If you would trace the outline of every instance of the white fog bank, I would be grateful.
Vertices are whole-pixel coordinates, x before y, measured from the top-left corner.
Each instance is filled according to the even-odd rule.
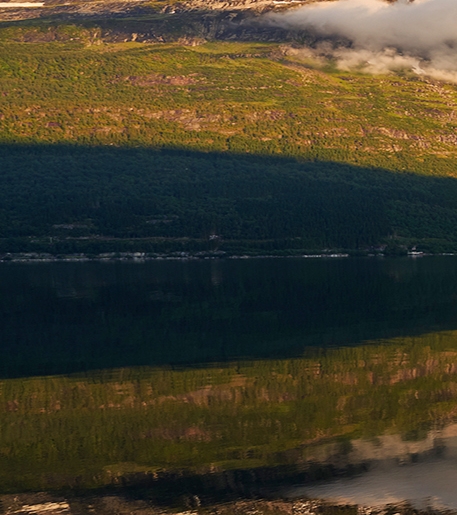
[[[285,28],[309,30],[323,38],[344,38],[352,43],[350,48],[333,44],[318,47],[313,51],[317,55],[325,55],[336,60],[337,66],[341,69],[357,68],[372,73],[383,73],[387,71],[407,68],[419,74],[427,74],[439,79],[457,81],[457,0],[417,0],[410,2],[403,0],[393,3],[388,3],[382,0],[338,0],[340,1],[321,2],[286,12],[270,14],[265,17],[268,24]]]

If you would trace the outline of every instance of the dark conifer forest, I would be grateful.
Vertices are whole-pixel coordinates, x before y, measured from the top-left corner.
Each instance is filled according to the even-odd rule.
[[[115,42],[113,34],[120,30],[120,20],[107,21],[65,22],[40,21],[4,22],[0,27],[0,252],[50,252],[54,254],[118,252],[229,252],[279,253],[343,249],[366,253],[374,248],[451,251],[457,248],[457,195],[454,115],[457,101],[456,85],[406,74],[378,76],[344,72],[304,60],[288,50],[298,42],[230,42],[197,39],[198,29],[158,15],[150,21],[152,28],[162,19],[168,42]],[[140,20],[124,20],[123,30],[137,30]],[[197,33],[189,46],[189,30]],[[180,30],[188,39],[179,41]]]

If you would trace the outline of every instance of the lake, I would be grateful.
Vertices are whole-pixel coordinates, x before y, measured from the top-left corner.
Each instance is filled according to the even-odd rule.
[[[277,259],[23,264],[13,263],[0,265],[1,338],[0,387],[0,493],[118,488],[147,489],[149,497],[163,503],[182,494],[221,499],[228,495],[308,495],[346,502],[374,504],[410,500],[421,506],[457,508],[454,486],[457,480],[457,257],[445,256],[414,259]]]

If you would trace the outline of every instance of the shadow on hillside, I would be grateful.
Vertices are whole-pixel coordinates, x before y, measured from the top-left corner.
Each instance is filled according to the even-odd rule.
[[[75,237],[134,238],[186,238],[207,240],[212,235],[222,236],[223,242],[249,240],[289,241],[281,248],[357,248],[376,244],[392,233],[421,240],[431,238],[457,242],[457,180],[359,167],[341,163],[317,161],[308,162],[281,157],[168,149],[66,146],[62,145],[13,146],[3,145],[0,149],[0,239],[34,236],[56,237],[67,244],[42,247],[54,252],[89,251],[95,252],[129,250],[120,243],[102,243],[84,250],[84,241],[71,242]],[[143,247],[137,242],[137,250],[154,251],[161,248]],[[40,250],[37,244],[19,250]]]
[[[10,377],[77,372],[114,367],[187,365],[242,359],[278,358],[301,355],[308,348],[356,344],[362,340],[456,328],[457,263],[451,258],[442,257],[417,262],[364,260],[306,261],[295,260],[172,262],[136,264],[55,264],[37,266],[13,264],[0,266],[2,377]],[[284,248],[288,245],[357,247],[372,244],[395,230],[420,238],[435,236],[457,240],[457,180],[361,168],[333,162],[303,162],[286,158],[138,148],[3,145],[0,149],[0,230],[2,251],[100,252],[122,250],[160,251],[157,241],[189,251],[182,242],[212,243],[210,235],[221,235],[222,243],[242,237],[249,250],[249,239],[269,243],[265,248]]]

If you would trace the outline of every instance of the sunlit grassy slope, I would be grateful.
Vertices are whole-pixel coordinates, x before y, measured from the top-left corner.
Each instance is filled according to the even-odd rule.
[[[107,145],[171,146],[190,149],[288,155],[308,159],[327,159],[434,175],[454,175],[455,140],[457,93],[456,86],[428,81],[424,79],[324,73],[306,68],[284,56],[276,44],[210,43],[200,46],[121,44],[84,45],[78,40],[89,34],[67,27],[66,31],[74,30],[73,41],[65,43],[33,44],[3,42],[1,51],[2,141],[10,143],[67,143]]]
[[[178,44],[105,43],[96,26],[36,24],[4,27],[0,30],[0,141],[2,145],[0,195],[5,199],[0,218],[1,237],[49,236],[72,237],[76,232],[55,234],[55,226],[78,224],[79,236],[205,238],[210,234],[220,234],[227,240],[265,240],[300,238],[302,247],[360,247],[394,239],[399,242],[426,244],[430,248],[453,248],[457,239],[457,197],[456,122],[457,86],[411,76],[369,76],[314,69],[291,55],[278,43],[211,42],[193,46]],[[288,223],[265,222],[265,218],[281,219],[281,206],[288,206],[288,194],[278,195],[278,184],[287,176],[287,191],[296,191]],[[73,195],[79,188],[92,194],[91,207],[86,209]],[[89,149],[88,159],[71,157],[67,145]],[[127,228],[116,220],[115,211],[136,215]],[[30,202],[42,206],[32,217],[21,206]],[[117,173],[110,188],[106,174],[112,160]],[[310,214],[299,210],[306,203],[319,220],[307,224]],[[246,154],[258,159],[254,172],[246,166]],[[351,230],[331,229],[340,217]],[[163,149],[180,152],[163,162]],[[117,147],[127,147],[131,150],[120,157]],[[208,199],[208,204],[193,205],[199,197]],[[331,163],[339,163],[339,173],[332,173]],[[368,227],[357,225],[361,219],[369,220]],[[195,195],[192,188],[196,182],[201,186]],[[167,186],[159,175],[167,172]],[[73,187],[65,187],[66,173]],[[221,158],[231,155],[230,166]],[[311,224],[320,234],[309,232]]]

